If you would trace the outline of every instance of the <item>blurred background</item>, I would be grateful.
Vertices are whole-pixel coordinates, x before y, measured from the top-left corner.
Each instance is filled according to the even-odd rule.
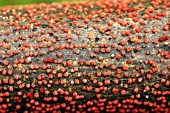
[[[84,1],[82,0],[0,0],[0,6],[14,5],[20,5],[29,4],[33,4],[37,3],[38,4],[43,2],[46,3],[58,2],[67,1],[67,2],[72,1]]]

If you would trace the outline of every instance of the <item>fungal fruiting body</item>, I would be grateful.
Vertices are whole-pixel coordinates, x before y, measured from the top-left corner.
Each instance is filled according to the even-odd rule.
[[[72,112],[81,113],[90,112],[112,112],[123,113],[127,112],[132,113],[148,113],[152,112],[157,113],[163,112],[168,113],[170,112],[170,36],[169,28],[170,24],[170,2],[166,0],[100,0],[99,1],[71,2],[65,3],[39,4],[20,6],[8,6],[0,8],[0,112],[5,113],[9,113],[22,112],[26,113],[31,112],[63,112],[67,113]]]

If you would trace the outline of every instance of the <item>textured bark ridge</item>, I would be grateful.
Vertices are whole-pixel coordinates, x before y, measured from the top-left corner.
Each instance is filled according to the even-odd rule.
[[[149,113],[151,112],[158,113],[162,112],[169,113],[170,111],[170,33],[169,29],[170,23],[170,2],[167,0],[100,0],[102,1],[82,2],[59,3],[6,7],[0,8],[0,112],[5,113],[9,112],[13,113],[18,112],[23,112],[27,113],[39,111],[44,112],[63,112],[67,113],[72,112],[82,113],[89,112],[112,112],[123,113],[127,112],[132,113]]]

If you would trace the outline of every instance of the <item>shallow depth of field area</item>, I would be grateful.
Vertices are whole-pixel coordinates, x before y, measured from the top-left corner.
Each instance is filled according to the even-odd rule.
[[[14,5],[20,5],[31,4],[35,4],[36,3],[37,4],[42,3],[46,3],[59,2],[64,2],[77,1],[84,1],[82,0],[0,0],[0,6]]]

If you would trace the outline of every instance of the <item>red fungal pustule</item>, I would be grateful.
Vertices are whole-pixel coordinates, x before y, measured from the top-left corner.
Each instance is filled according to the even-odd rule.
[[[126,95],[127,92],[123,89],[122,91],[121,89],[121,95]]]
[[[165,31],[168,31],[169,29],[168,25],[164,25],[163,28]]]
[[[169,36],[163,36],[158,39],[161,43],[162,42],[165,41],[169,39]]]

